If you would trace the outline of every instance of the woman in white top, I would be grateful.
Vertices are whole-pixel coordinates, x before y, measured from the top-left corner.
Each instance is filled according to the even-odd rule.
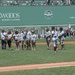
[[[21,40],[20,39],[20,35],[17,30],[16,32],[15,30],[15,34],[13,35],[14,37],[15,42],[16,46],[16,50],[19,50]]]
[[[36,35],[34,30],[32,30],[31,40],[32,46],[32,50],[35,50],[36,46]]]
[[[21,41],[22,47],[23,51],[24,49],[24,43],[25,37],[24,39],[25,35],[23,29],[22,32],[20,34]]]
[[[27,50],[31,50],[31,33],[32,32],[28,31],[28,29],[26,29],[26,33],[25,34],[26,38],[25,41],[26,39],[26,44]]]
[[[45,35],[47,46],[48,51],[50,48],[50,44],[51,38],[51,34],[48,28],[46,28]]]

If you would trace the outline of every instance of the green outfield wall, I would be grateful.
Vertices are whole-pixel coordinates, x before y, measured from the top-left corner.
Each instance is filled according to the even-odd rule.
[[[11,6],[13,7],[9,6],[11,7],[0,7],[0,26],[29,26],[34,25],[32,26],[41,25],[62,25],[70,23],[71,24],[75,24],[75,6],[22,6],[24,7],[20,6],[22,7],[18,6],[20,7],[16,6]]]

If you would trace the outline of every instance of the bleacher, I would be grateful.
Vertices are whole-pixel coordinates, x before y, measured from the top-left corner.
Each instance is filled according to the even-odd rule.
[[[0,0],[0,6],[11,6],[9,5],[18,6],[16,5],[20,6],[31,5],[47,5],[47,0],[34,0],[33,4],[32,2],[31,4],[31,0]],[[50,4],[48,5],[63,5],[69,2],[66,2],[69,0],[63,0],[65,1],[61,0],[50,0]],[[70,0],[71,5],[72,4],[75,4],[75,0]]]

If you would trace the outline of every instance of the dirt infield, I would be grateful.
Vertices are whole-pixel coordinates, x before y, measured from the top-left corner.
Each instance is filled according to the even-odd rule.
[[[72,44],[70,45],[75,44],[75,41],[72,41],[68,42],[63,42],[66,44]],[[45,42],[38,42],[35,44],[40,45],[45,45],[47,43]],[[13,43],[12,46],[15,46],[15,43]],[[49,43],[52,44],[52,43],[53,42]]]
[[[62,67],[71,66],[75,66],[75,62],[63,62],[59,63],[50,63],[42,64],[38,64],[26,65],[14,66],[4,67],[0,67],[0,72],[5,72],[14,71],[23,70],[27,70],[40,69],[53,68],[58,67]]]
[[[75,44],[75,41],[71,41],[69,42],[63,42],[66,44]],[[46,42],[37,42],[37,44],[46,44]],[[51,43],[52,45],[52,42]]]

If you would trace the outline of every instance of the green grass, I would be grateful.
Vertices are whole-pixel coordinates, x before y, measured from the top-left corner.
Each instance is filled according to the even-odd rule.
[[[9,51],[11,50],[0,50],[0,66],[4,66],[17,65],[32,64],[48,63],[53,62],[64,62],[71,61],[75,61],[75,57],[74,59],[75,55],[75,45],[66,45],[66,50],[57,50],[57,53],[56,54],[54,53],[52,45],[51,46],[51,50],[47,50],[46,47],[46,45],[37,45],[37,50],[36,51],[24,50],[16,51],[14,47],[14,50]],[[59,47],[60,49],[60,46]]]
[[[46,42],[45,38],[41,38],[43,39],[38,39],[35,41],[40,42]]]
[[[59,67],[61,68],[56,68],[48,69],[34,70],[22,71],[18,71],[10,72],[0,73],[0,75],[75,75],[75,67]]]

